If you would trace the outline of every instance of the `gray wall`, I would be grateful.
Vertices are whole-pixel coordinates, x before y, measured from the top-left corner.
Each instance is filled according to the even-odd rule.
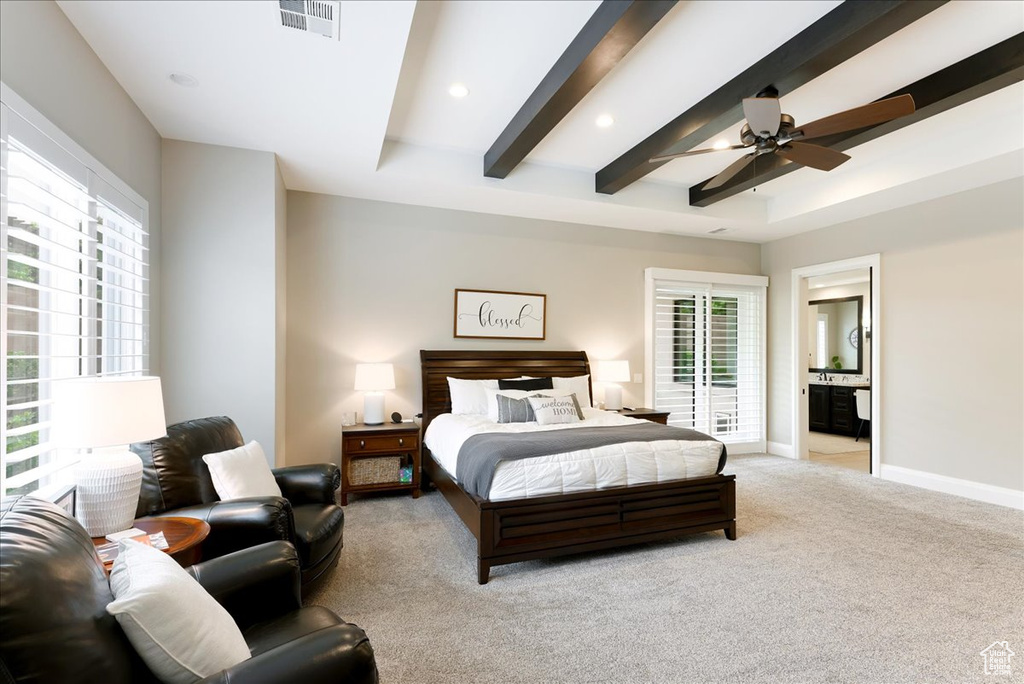
[[[408,417],[421,410],[419,349],[584,349],[592,359],[627,358],[634,373],[643,372],[644,268],[649,266],[753,274],[760,273],[760,247],[754,244],[683,237],[386,203],[298,192],[288,192],[288,230],[287,451],[290,463],[340,459],[341,412],[363,410],[362,396],[352,389],[356,362],[394,362],[397,388],[386,394],[386,413],[396,410]],[[453,291],[458,288],[533,292],[547,294],[547,339],[543,341],[453,340]],[[643,398],[643,385],[624,384],[624,405],[637,405]]]
[[[151,258],[150,279],[151,310],[159,311],[161,299],[160,249],[161,243],[161,138],[155,129],[106,68],[56,4],[49,0],[4,0],[0,5],[0,79],[70,137],[148,201]],[[160,322],[152,316],[150,367],[153,374],[161,374]]]
[[[163,140],[163,274],[166,297],[161,312],[163,328],[165,406],[169,422],[214,415],[227,415],[235,420],[245,439],[259,442],[274,465],[278,433],[276,403],[278,388],[277,341],[280,334],[277,299],[279,268],[276,252],[283,226],[276,204],[279,180],[275,154],[171,140]]]
[[[274,195],[275,219],[274,243],[275,247],[275,431],[275,451],[277,463],[285,464],[286,408],[286,349],[287,329],[286,306],[287,276],[286,259],[287,237],[287,193],[280,167],[275,157],[275,191]]]
[[[791,445],[792,368],[790,287],[792,269],[874,253],[881,253],[881,331],[874,331],[876,344],[881,338],[882,463],[1012,489],[1024,489],[1024,405],[1022,341],[1024,337],[1024,191],[1020,178],[762,245],[762,271],[772,279],[769,291],[769,441]]]

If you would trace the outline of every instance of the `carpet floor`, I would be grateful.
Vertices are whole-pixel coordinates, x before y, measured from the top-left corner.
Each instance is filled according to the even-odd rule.
[[[475,541],[440,495],[353,497],[346,509],[345,545],[337,571],[308,598],[366,629],[373,645],[383,684],[562,682],[566,683],[855,682],[872,683],[1024,681],[1024,516],[1022,512],[898,484],[815,463],[760,455],[731,457],[725,471],[737,474],[738,540],[729,542],[720,531],[615,551],[499,566],[492,570],[490,584],[478,586],[475,577]],[[998,639],[1017,652],[1011,677],[986,677],[981,652]]]

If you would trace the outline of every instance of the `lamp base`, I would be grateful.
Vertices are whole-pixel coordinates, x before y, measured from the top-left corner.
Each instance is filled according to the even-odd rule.
[[[617,411],[622,409],[622,389],[620,386],[613,384],[605,384],[605,409]]]
[[[363,423],[366,425],[380,425],[384,423],[384,394],[381,392],[367,392],[364,397],[364,418]]]
[[[139,457],[126,448],[93,453],[84,457],[75,470],[76,494],[76,517],[91,537],[98,537],[131,528],[136,514],[141,486],[143,466]]]

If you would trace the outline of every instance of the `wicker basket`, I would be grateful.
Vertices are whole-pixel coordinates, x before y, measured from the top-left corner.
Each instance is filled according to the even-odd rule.
[[[362,485],[383,483],[398,482],[401,462],[401,457],[383,456],[374,458],[361,458],[353,460],[349,466],[349,482],[353,485]]]

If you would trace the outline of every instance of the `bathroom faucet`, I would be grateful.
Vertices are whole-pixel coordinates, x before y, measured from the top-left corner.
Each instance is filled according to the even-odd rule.
[[[827,382],[828,379],[825,372],[821,372],[819,375],[819,380]]]

